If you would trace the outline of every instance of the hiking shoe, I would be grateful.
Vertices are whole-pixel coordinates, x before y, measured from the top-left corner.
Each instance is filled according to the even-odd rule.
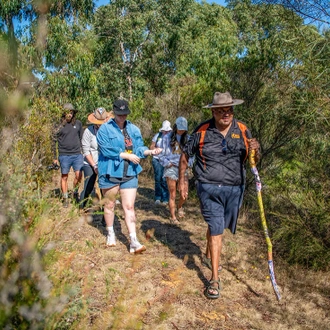
[[[117,198],[115,202],[116,205],[120,205],[121,203]]]
[[[160,205],[161,203],[161,201],[160,200],[156,200],[155,203],[156,205]]]
[[[138,254],[141,253],[146,250],[146,247],[145,246],[140,244],[137,240],[133,240],[135,241],[131,241],[130,246],[130,253]]]
[[[64,198],[63,201],[63,206],[64,208],[68,208],[69,203],[68,198]]]
[[[116,244],[115,232],[114,234],[114,232],[108,232],[106,245],[110,247],[113,246],[117,245]]]
[[[162,204],[164,205],[168,205],[168,201],[163,201]]]

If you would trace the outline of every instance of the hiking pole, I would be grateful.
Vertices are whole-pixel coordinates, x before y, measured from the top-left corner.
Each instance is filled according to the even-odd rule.
[[[260,212],[261,220],[267,245],[268,255],[268,265],[270,277],[274,291],[278,301],[281,299],[281,296],[276,282],[273,263],[272,250],[272,244],[269,236],[268,231],[266,220],[264,212],[261,190],[262,189],[261,182],[258,171],[256,167],[255,156],[255,150],[251,150],[249,154],[249,162],[251,167],[251,171],[255,177],[255,181],[257,194],[258,203]]]

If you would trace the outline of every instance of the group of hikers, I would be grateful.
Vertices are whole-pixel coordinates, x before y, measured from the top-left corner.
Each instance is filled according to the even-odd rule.
[[[68,207],[68,174],[72,166],[75,175],[74,180],[74,199],[84,208],[93,190],[97,177],[99,187],[102,194],[107,235],[106,244],[111,247],[116,245],[116,236],[114,230],[115,207],[117,203],[116,196],[120,194],[124,217],[130,238],[130,253],[142,253],[147,248],[139,242],[136,233],[136,219],[134,206],[138,187],[138,175],[142,170],[140,160],[151,155],[155,181],[155,204],[163,204],[169,206],[171,224],[180,225],[180,219],[185,216],[183,206],[188,196],[188,170],[192,167],[202,215],[207,224],[207,246],[201,262],[212,270],[211,278],[205,289],[206,298],[217,299],[220,294],[219,272],[222,268],[220,262],[224,229],[228,228],[235,235],[239,210],[242,203],[246,173],[245,164],[249,151],[255,150],[256,162],[259,158],[259,144],[244,123],[234,118],[234,106],[242,104],[243,100],[233,99],[229,92],[215,92],[212,102],[204,107],[211,109],[212,118],[198,125],[189,136],[187,118],[178,117],[172,127],[168,120],[164,121],[159,131],[153,138],[149,149],[145,145],[139,128],[126,118],[131,113],[127,100],[119,99],[114,102],[112,111],[108,112],[103,108],[98,108],[88,116],[89,125],[84,131],[82,124],[76,117],[77,111],[71,103],[66,103],[63,107],[63,114],[61,120],[54,128],[52,136],[53,140],[54,163],[61,166],[61,185],[64,207]],[[80,197],[78,191],[79,185],[84,171],[84,188]],[[176,191],[180,193],[176,206]]]

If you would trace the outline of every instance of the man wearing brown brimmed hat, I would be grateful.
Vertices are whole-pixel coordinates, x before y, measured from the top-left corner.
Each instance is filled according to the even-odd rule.
[[[245,182],[245,163],[249,150],[259,150],[259,143],[252,136],[245,124],[234,118],[234,106],[245,102],[239,99],[233,99],[229,92],[222,93],[215,92],[213,102],[203,107],[211,109],[213,117],[209,120],[200,124],[194,131],[184,149],[180,161],[180,192],[182,197],[186,198],[187,192],[184,187],[183,180],[189,157],[195,156],[194,174],[196,179],[196,186],[202,214],[208,226],[206,255],[202,255],[202,263],[212,269],[212,277],[205,291],[206,298],[215,299],[220,296],[220,282],[218,272],[222,269],[219,265],[222,246],[222,239],[223,231],[227,228],[234,234],[236,229],[238,214],[242,201]]]
[[[52,147],[54,158],[53,163],[56,164],[60,163],[61,169],[61,186],[63,197],[63,206],[68,208],[68,174],[72,166],[75,173],[75,176],[73,184],[74,188],[74,198],[77,203],[79,199],[78,191],[80,181],[82,177],[83,157],[81,153],[81,141],[83,130],[81,121],[76,119],[76,115],[77,111],[71,103],[67,103],[63,105],[63,112],[61,122],[54,126],[52,133]],[[58,160],[57,157],[56,144],[58,151]]]
[[[84,176],[84,189],[81,194],[80,199],[81,200],[80,207],[85,208],[87,201],[93,190],[96,180],[98,172],[98,146],[96,137],[99,127],[110,119],[114,117],[113,111],[108,112],[102,107],[98,107],[90,114],[89,114],[87,119],[90,124],[85,130],[83,134],[82,141],[82,150],[84,158],[84,164],[83,168]]]

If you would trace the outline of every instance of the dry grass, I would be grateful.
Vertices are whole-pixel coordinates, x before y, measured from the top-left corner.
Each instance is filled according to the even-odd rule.
[[[56,328],[69,329],[147,329],[157,330],[178,329],[314,329],[321,330],[330,329],[330,292],[329,273],[311,272],[298,268],[289,268],[275,258],[275,270],[282,295],[281,303],[277,302],[269,279],[265,245],[262,233],[251,231],[244,216],[240,219],[238,233],[234,236],[226,232],[223,253],[221,279],[223,288],[220,299],[213,301],[206,299],[203,294],[204,286],[210,276],[210,271],[201,265],[199,257],[205,250],[205,236],[206,226],[201,216],[196,200],[189,200],[186,207],[186,218],[179,227],[168,225],[169,212],[166,206],[154,206],[152,181],[140,175],[140,186],[136,203],[136,210],[138,222],[138,237],[148,250],[142,255],[130,255],[128,251],[127,229],[124,223],[122,209],[118,207],[115,229],[118,238],[116,247],[105,248],[105,228],[101,225],[101,215],[81,216],[75,207],[65,210],[58,205],[62,215],[52,225],[48,224],[47,228],[54,228],[51,240],[54,245],[53,253],[48,256],[47,271],[53,281],[56,292],[67,293],[69,301]]]

